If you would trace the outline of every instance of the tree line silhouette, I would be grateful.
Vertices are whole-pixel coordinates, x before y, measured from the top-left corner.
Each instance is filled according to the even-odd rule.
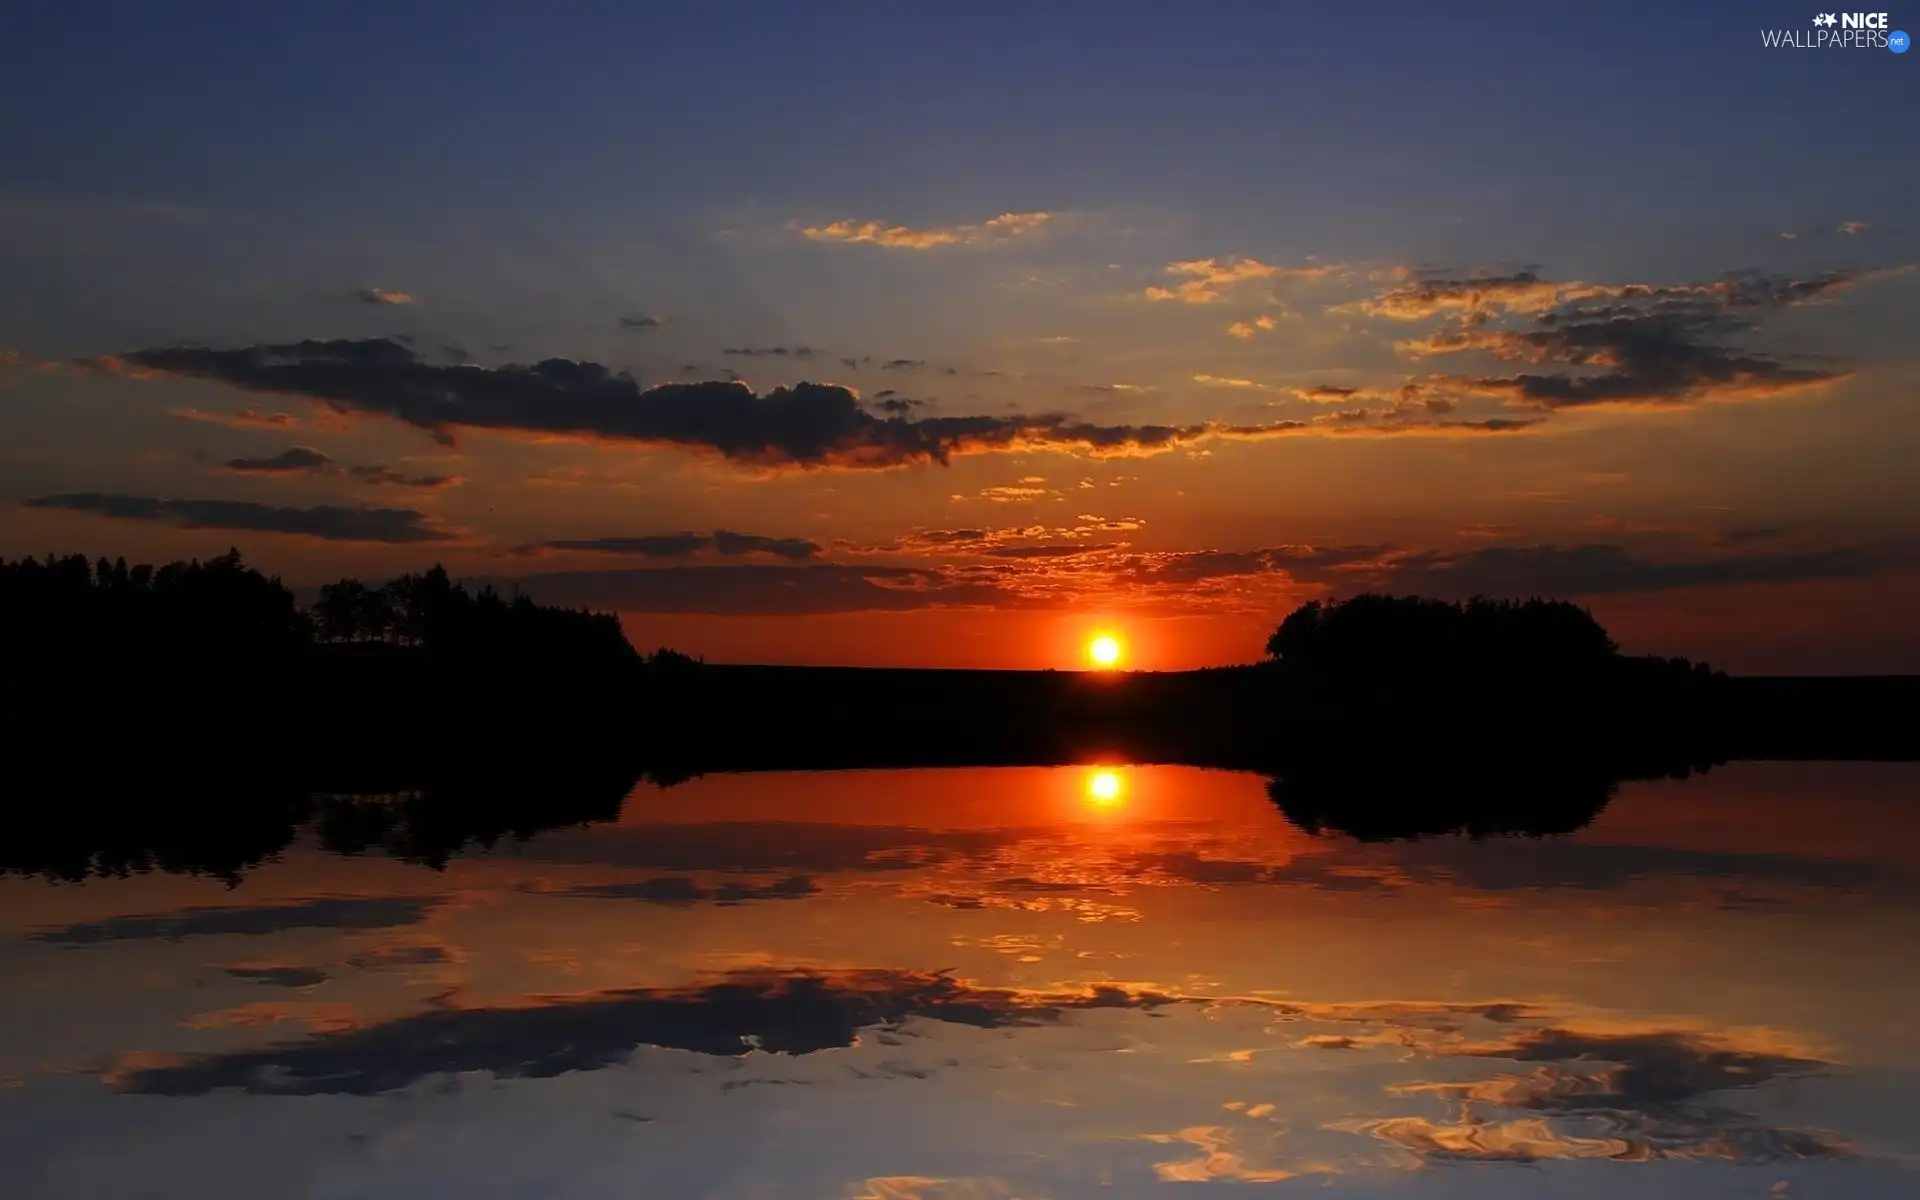
[[[386,647],[445,657],[540,656],[638,662],[616,615],[541,605],[523,595],[504,597],[489,583],[471,592],[439,566],[374,584],[348,577],[319,588],[316,602],[303,607],[283,581],[247,566],[237,548],[215,558],[129,566],[125,559],[89,561],[85,555],[0,560],[0,661],[119,655],[211,656],[296,654],[317,647]],[[1294,676],[1478,670],[1591,671],[1618,667],[1624,660],[1615,641],[1586,609],[1563,601],[1474,598],[1461,604],[1416,597],[1364,594],[1342,601],[1305,603],[1286,616],[1265,644],[1268,658]],[[667,669],[696,665],[691,657],[664,648],[645,659]],[[1703,664],[1662,659],[1667,667],[1712,674]]]
[[[615,615],[541,605],[526,596],[504,597],[489,584],[471,592],[439,566],[375,585],[349,578],[322,587],[313,606],[301,606],[285,583],[246,565],[238,549],[215,558],[129,566],[124,559],[90,561],[83,555],[0,561],[0,662],[31,663],[94,657],[281,657],[375,647],[439,658],[537,657],[627,663],[640,661]]]
[[[375,585],[347,578],[320,589],[311,606],[231,552],[213,559],[151,566],[76,557],[0,561],[0,668],[27,668],[0,690],[0,795],[0,870],[68,877],[146,869],[211,871],[228,879],[277,852],[304,826],[342,854],[374,849],[434,865],[463,846],[616,815],[621,794],[641,775],[663,784],[705,772],[1134,761],[1252,770],[1270,777],[1272,801],[1302,829],[1370,838],[1440,833],[1558,833],[1577,828],[1605,805],[1616,780],[1678,774],[1740,757],[1920,757],[1911,722],[1916,680],[1733,679],[1689,660],[1627,657],[1590,612],[1560,601],[1365,596],[1301,605],[1273,630],[1266,663],[1184,672],[971,671],[706,665],[670,650],[637,655],[614,616],[551,607],[454,582],[441,567]],[[158,663],[150,686],[127,686],[100,669],[53,669],[117,658]],[[60,734],[115,747],[110,770],[42,749]],[[185,806],[152,804],[161,784],[199,794]]]
[[[1613,757],[1655,751],[1685,760],[1739,757],[1920,757],[1920,735],[1904,716],[1920,698],[1920,679],[1731,679],[1698,662],[1625,655],[1591,613],[1564,601],[1476,599],[1459,603],[1375,594],[1299,606],[1273,629],[1267,662],[1186,672],[975,671],[704,664],[669,650],[639,655],[612,614],[569,610],[455,581],[440,567],[378,583],[342,579],[314,593],[310,605],[234,553],[152,567],[73,556],[0,562],[0,693],[0,753],[55,737],[110,738],[120,747],[250,743],[274,754],[339,756],[348,746],[401,747],[426,755],[576,754],[592,744],[631,747],[649,762],[685,770],[786,769],[1089,761],[1190,762],[1267,771],[1306,760],[1354,761],[1361,757]]]
[[[1478,597],[1459,603],[1419,597],[1364,594],[1342,601],[1305,603],[1286,616],[1264,647],[1271,662],[1298,677],[1371,676],[1381,673],[1607,673],[1625,668],[1712,677],[1717,674],[1708,665],[1684,659],[1629,658],[1589,610],[1569,602],[1536,598],[1513,600]]]

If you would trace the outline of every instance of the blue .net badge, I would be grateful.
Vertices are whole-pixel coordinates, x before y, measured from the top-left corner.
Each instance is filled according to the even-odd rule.
[[[1910,36],[1904,31],[1892,31],[1887,36],[1887,46],[1894,54],[1904,54],[1910,47]]]

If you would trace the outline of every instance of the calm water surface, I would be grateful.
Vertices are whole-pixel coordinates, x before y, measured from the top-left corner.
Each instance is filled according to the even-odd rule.
[[[1254,776],[1165,767],[916,771],[711,777],[630,795],[616,822],[554,831],[431,867],[383,853],[329,854],[314,830],[234,882],[159,871],[77,882],[0,878],[0,1197],[781,1197],[872,1200],[1158,1196],[1207,1187],[1373,1197],[1891,1197],[1920,1195],[1920,764],[1735,764],[1687,781],[1625,784],[1593,824],[1565,837],[1366,842],[1296,829]]]

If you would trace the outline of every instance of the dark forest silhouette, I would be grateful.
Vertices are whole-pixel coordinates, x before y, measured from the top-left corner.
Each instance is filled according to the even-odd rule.
[[[637,658],[614,615],[541,606],[522,594],[507,600],[489,585],[471,594],[437,565],[422,574],[405,574],[375,588],[351,577],[322,587],[311,614],[320,640],[335,644],[372,644],[413,649],[438,657],[516,656],[537,655],[621,662]]]
[[[16,663],[162,654],[192,657],[237,655],[276,656],[297,653],[312,641],[311,625],[284,584],[245,566],[237,550],[211,560],[129,566],[124,559],[91,562],[83,555],[0,562],[0,662]]]
[[[1912,679],[1736,679],[1683,659],[1629,657],[1586,610],[1561,602],[1371,596],[1301,606],[1278,624],[1263,663],[1185,672],[975,671],[706,665],[675,651],[636,654],[613,615],[555,608],[457,584],[440,567],[375,586],[347,579],[323,588],[311,607],[233,553],[155,568],[77,557],[0,562],[0,868],[64,876],[156,866],[229,875],[274,853],[308,825],[333,849],[376,848],[430,864],[462,845],[615,814],[626,783],[733,771],[1123,762],[1185,764],[1259,772],[1273,779],[1274,802],[1303,829],[1365,836],[1566,831],[1598,812],[1618,779],[1674,774],[1737,758],[1920,758],[1920,682]]]
[[[0,562],[0,663],[42,663],[104,657],[287,657],[352,647],[411,651],[437,658],[540,657],[626,662],[638,660],[615,616],[539,605],[523,595],[507,599],[489,585],[471,593],[439,566],[375,585],[348,578],[321,588],[318,602],[304,609],[284,582],[246,566],[238,549],[213,559],[128,567],[125,559],[89,561],[84,555]]]
[[[1566,602],[1535,599],[1516,601],[1477,597],[1462,604],[1415,597],[1365,594],[1331,604],[1314,600],[1297,608],[1283,620],[1266,644],[1267,656],[1286,666],[1310,670],[1332,670],[1380,662],[1503,663],[1532,668],[1575,669],[1605,665],[1619,656],[1619,647],[1589,611]]]
[[[1629,671],[1725,678],[1708,665],[1681,658],[1629,658],[1589,610],[1569,602],[1537,598],[1516,600],[1476,597],[1460,603],[1412,596],[1364,594],[1342,601],[1305,603],[1290,613],[1269,638],[1265,647],[1269,662],[1297,677],[1317,682],[1388,675],[1522,675],[1559,674],[1606,675]]]
[[[1566,834],[1593,820],[1623,780],[1683,775],[1733,757],[1912,757],[1912,680],[1734,680],[1694,662],[1626,656],[1589,612],[1565,602],[1365,596],[1299,607],[1278,624],[1261,664],[1168,674],[714,666],[668,650],[637,655],[612,615],[558,609],[459,585],[439,567],[377,585],[342,579],[302,608],[289,588],[229,555],[152,568],[76,557],[0,563],[0,700],[0,872],[72,879],[155,870],[207,874],[233,882],[303,838],[337,854],[377,852],[437,869],[456,854],[568,825],[613,820],[636,781],[669,785],[706,772],[1134,761],[1258,771],[1282,815],[1307,833],[1365,838]]]
[[[77,555],[0,561],[0,661],[107,655],[280,655],[320,646],[382,646],[444,657],[540,655],[636,659],[614,615],[544,606],[525,596],[504,597],[489,584],[471,592],[439,566],[374,585],[351,577],[322,586],[313,605],[302,607],[284,582],[247,566],[237,548],[215,558],[151,565]],[[1290,670],[1314,673],[1441,666],[1461,670],[1495,666],[1542,670],[1590,670],[1620,661],[1619,647],[1587,610],[1562,601],[1474,599],[1463,603],[1367,594],[1343,601],[1306,603],[1287,615],[1265,645],[1268,658]],[[665,649],[655,656],[674,666],[691,665],[691,658]]]

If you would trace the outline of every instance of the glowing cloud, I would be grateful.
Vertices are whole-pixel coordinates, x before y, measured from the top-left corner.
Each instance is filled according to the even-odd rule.
[[[375,287],[367,287],[354,290],[353,298],[367,304],[376,305],[408,306],[416,303],[415,297],[406,292]]]
[[[930,250],[946,247],[990,245],[1039,231],[1054,219],[1054,214],[1043,211],[1018,213],[1005,213],[977,224],[916,228],[903,225],[889,225],[879,221],[840,220],[825,225],[802,227],[801,232],[808,240],[875,245],[893,249]]]

